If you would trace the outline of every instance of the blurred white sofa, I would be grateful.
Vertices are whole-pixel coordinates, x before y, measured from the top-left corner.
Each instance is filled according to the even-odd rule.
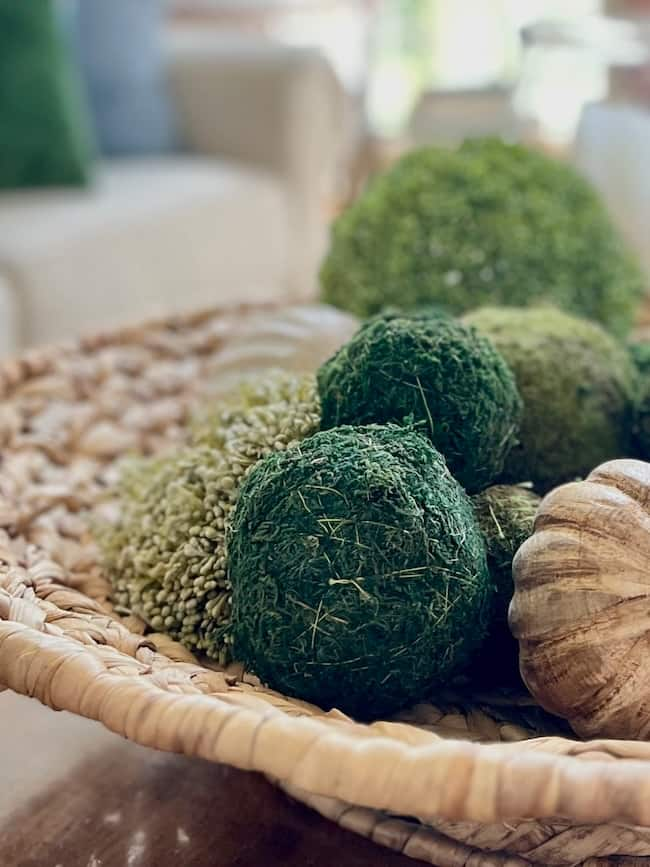
[[[100,165],[95,186],[85,191],[56,190],[0,194],[0,356],[29,345],[71,338],[83,332],[113,327],[147,317],[215,304],[278,297],[307,298],[315,293],[317,268],[326,240],[326,194],[336,169],[342,100],[339,84],[325,59],[316,51],[210,32],[183,30],[169,35],[169,76],[185,147],[182,154],[154,159],[110,160]]]

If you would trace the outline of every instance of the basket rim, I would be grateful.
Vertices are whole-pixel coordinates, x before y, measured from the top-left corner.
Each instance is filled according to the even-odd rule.
[[[262,697],[251,701],[250,694],[177,694],[145,678],[110,673],[126,654],[111,647],[107,655],[65,635],[47,635],[12,619],[0,621],[0,682],[51,707],[83,715],[144,746],[183,753],[261,773],[306,792],[393,814],[485,823],[525,818],[546,819],[558,818],[583,823],[615,823],[650,826],[650,743],[603,740],[581,742],[555,737],[505,744],[480,744],[429,737],[409,739],[403,723],[378,722],[367,724],[346,721],[339,716],[290,716],[272,704],[261,710]],[[135,657],[149,658],[149,665],[164,666],[165,658],[152,653],[148,641],[139,640]],[[8,592],[0,587],[0,599]]]

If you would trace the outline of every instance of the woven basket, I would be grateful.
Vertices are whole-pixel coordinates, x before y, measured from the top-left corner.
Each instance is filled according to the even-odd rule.
[[[394,721],[359,726],[337,711],[328,713],[264,689],[252,679],[205,667],[177,644],[147,631],[136,617],[121,618],[110,608],[108,582],[99,568],[86,517],[103,500],[118,458],[128,451],[152,452],[182,438],[187,414],[209,392],[217,393],[231,371],[276,362],[314,365],[348,334],[352,324],[312,308],[306,311],[242,310],[179,318],[24,356],[0,366],[0,683],[55,708],[81,714],[138,743],[262,772],[291,794],[343,826],[438,867],[524,867],[528,865],[650,864],[650,744],[614,741],[583,743],[558,735],[563,730],[524,696],[445,696],[437,707],[422,704]]]

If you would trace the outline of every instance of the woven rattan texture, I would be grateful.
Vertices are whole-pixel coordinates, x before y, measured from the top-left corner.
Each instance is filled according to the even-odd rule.
[[[111,611],[108,582],[99,567],[88,524],[92,515],[106,506],[106,486],[115,475],[119,458],[130,452],[154,453],[183,438],[188,413],[238,367],[255,367],[255,329],[268,333],[268,320],[283,313],[244,310],[176,319],[25,356],[0,366],[0,683],[53,707],[84,715],[141,744],[260,771],[331,819],[380,843],[441,867],[522,867],[531,863],[545,865],[650,864],[650,744],[603,741],[586,744],[561,736],[561,730],[527,699],[508,696],[442,696],[437,707],[421,705],[395,721],[364,726],[263,689],[253,678],[208,669],[164,636],[146,634],[142,622]],[[319,340],[319,317],[312,317],[303,329],[279,327],[264,347],[281,346],[282,356],[297,334],[313,348]]]

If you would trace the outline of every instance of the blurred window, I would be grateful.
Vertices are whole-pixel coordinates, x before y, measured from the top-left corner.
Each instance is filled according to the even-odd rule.
[[[398,133],[404,129],[414,105],[423,90],[476,89],[515,84],[522,69],[520,28],[538,19],[579,19],[600,12],[603,5],[601,0],[450,0],[384,0],[377,29],[369,101],[370,126],[382,134]],[[581,99],[586,89],[591,97],[602,87],[602,74],[582,70],[576,81],[566,77],[566,64],[562,73],[568,101],[575,102],[572,90],[578,91]],[[523,96],[525,111],[527,98],[534,102],[540,96],[531,92]],[[543,69],[542,76],[552,75],[553,69]]]

